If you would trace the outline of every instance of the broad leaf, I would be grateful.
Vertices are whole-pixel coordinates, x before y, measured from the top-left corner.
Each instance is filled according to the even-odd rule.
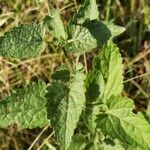
[[[97,127],[99,127],[106,136],[107,134],[110,138],[115,139],[117,138],[119,140],[125,144],[127,149],[135,149],[133,148],[142,149],[150,149],[150,144],[149,140],[150,134],[150,125],[141,113],[140,113],[137,115],[133,114],[132,111],[133,107],[133,103],[130,99],[120,96],[112,96],[111,98],[107,99],[106,103],[108,107],[108,109],[106,112],[99,115],[96,121],[97,123]]]
[[[52,119],[56,119],[54,118],[57,112],[57,109],[63,98],[64,97],[68,94],[69,90],[68,88],[63,82],[59,81],[54,81],[48,88],[48,94],[47,92],[46,97],[48,100],[48,118],[51,119],[52,124],[53,123]]]
[[[92,21],[86,22],[85,24],[81,25],[73,25],[69,26],[68,31],[68,40],[65,46],[66,52],[69,53],[74,53],[74,52],[78,54],[82,54],[91,50],[95,48],[100,47],[107,42],[107,41],[111,35],[110,31],[109,30],[106,25],[96,20],[94,20]]]
[[[46,104],[46,98],[44,97],[46,93],[46,85],[44,82],[40,82],[38,83],[34,83],[22,89],[19,89],[9,97],[6,97],[6,99],[2,101],[0,101],[0,126],[1,128],[5,128],[10,125],[13,124],[17,124],[19,127],[24,128],[29,128],[42,127],[48,124]]]
[[[13,29],[9,32],[5,33],[5,35],[4,36],[0,38],[0,55],[10,57],[22,59],[23,58],[29,58],[34,57],[41,54],[44,50],[44,41],[43,43],[44,30],[43,26],[40,24],[31,23],[29,24],[24,24],[17,27]]]
[[[74,133],[74,130],[76,127],[85,102],[85,94],[84,96],[85,91],[84,82],[85,76],[81,71],[77,71],[74,76],[74,78],[70,81],[69,86],[65,85],[61,82],[60,81],[54,82],[53,82],[49,88],[49,94],[48,92],[49,98],[49,110],[50,108],[49,116],[51,119],[51,123],[53,128],[54,128],[56,135],[56,136],[61,144],[62,149],[68,149],[71,141],[71,139]]]
[[[122,92],[123,84],[123,75],[122,77],[123,72],[122,59],[118,49],[116,45],[109,41],[107,45],[103,47],[100,53],[94,60],[93,66],[93,70],[88,76],[86,82],[86,95],[87,103],[85,112],[84,116],[85,118],[86,124],[89,130],[93,132],[95,131],[96,125],[95,120],[98,113],[99,115],[99,105],[96,105],[96,103],[105,103],[106,99],[110,97],[112,95],[117,95],[121,93]]]
[[[116,36],[121,34],[122,33],[126,30],[124,27],[116,25],[115,24],[110,22],[104,22],[106,21],[102,22],[106,25],[111,32],[111,36],[112,38]]]
[[[103,102],[106,102],[104,101],[112,96],[110,95],[117,95],[121,93],[123,88],[123,68],[121,55],[117,46],[111,41],[109,41],[102,49],[98,57],[95,58],[94,63],[94,70],[96,70],[101,73],[102,73],[104,82],[105,82],[105,89],[101,92],[103,92],[102,96]],[[100,84],[99,86],[101,86]]]
[[[78,12],[74,17],[70,24],[83,24],[85,21],[89,20],[93,20],[98,19],[99,15],[98,6],[97,8],[96,0],[85,0],[83,7],[82,5]]]
[[[46,16],[44,20],[44,21],[48,27],[49,30],[51,34],[55,37],[60,40],[62,39],[66,39],[67,37],[63,24],[63,23],[60,17],[59,11],[56,9],[52,9],[51,12],[51,16]]]

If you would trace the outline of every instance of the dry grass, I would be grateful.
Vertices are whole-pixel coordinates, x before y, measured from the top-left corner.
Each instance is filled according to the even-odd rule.
[[[111,21],[114,20],[117,24],[122,25],[127,27],[127,32],[120,37],[115,40],[121,49],[122,54],[124,59],[125,81],[125,87],[124,94],[134,99],[137,105],[137,109],[144,110],[148,109],[148,103],[150,96],[150,27],[150,20],[149,16],[150,12],[149,0],[132,0],[133,3],[130,4],[131,1],[127,0],[116,0],[112,1],[108,0],[106,1],[102,0],[99,4],[99,8],[101,12],[100,18]],[[54,69],[59,65],[64,62],[63,53],[56,53],[56,49],[53,44],[49,44],[46,48],[44,53],[40,56],[36,58],[21,61],[0,57],[0,99],[2,99],[6,96],[10,94],[13,90],[22,86],[25,84],[29,84],[32,80],[42,79],[49,83],[50,79],[50,76]],[[0,0],[0,36],[4,35],[5,32],[20,24],[29,22],[33,21],[40,22],[46,14],[50,13],[51,8],[54,7],[59,8],[61,12],[62,18],[65,25],[79,6],[80,2],[76,0],[30,0]],[[0,150],[5,150],[12,149],[19,150],[26,149],[33,144],[33,149],[47,149],[52,146],[51,144],[58,146],[52,134],[52,130],[49,128],[29,130],[19,130],[16,126],[12,126],[7,129],[0,129]],[[47,42],[51,39],[49,35],[47,35]],[[41,131],[45,133],[38,135]],[[89,58],[89,54],[88,54],[86,58],[87,59]]]

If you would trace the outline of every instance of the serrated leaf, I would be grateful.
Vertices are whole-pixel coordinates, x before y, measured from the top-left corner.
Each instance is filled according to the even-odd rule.
[[[49,101],[48,102],[48,118],[53,119],[53,118],[57,112],[56,113],[58,105],[60,104],[63,98],[64,97],[68,94],[69,90],[68,88],[63,82],[59,81],[54,81],[48,88],[48,94],[47,92],[46,97]]]
[[[43,82],[38,82],[40,83],[34,83],[22,89],[19,89],[9,97],[6,97],[6,99],[2,101],[0,101],[0,126],[1,128],[5,128],[10,125],[15,124],[22,128],[29,128],[42,127],[48,124],[46,104],[46,98],[44,97],[46,93],[46,89],[47,85]]]
[[[108,107],[108,109],[106,112],[99,115],[96,121],[97,123],[97,127],[99,127],[106,136],[107,134],[110,138],[114,139],[118,138],[117,139],[129,146],[128,147],[127,149],[133,149],[135,148],[143,150],[142,149],[148,150],[149,148],[150,150],[150,144],[149,140],[150,134],[150,126],[149,122],[147,122],[143,115],[140,113],[137,115],[136,115],[132,113],[133,105],[133,101],[130,99],[120,96],[112,96],[111,98],[107,99],[106,103]]]
[[[57,9],[53,9],[51,10],[51,14],[50,16],[46,16],[44,20],[44,21],[48,27],[49,30],[51,34],[55,37],[60,40],[68,38],[67,37],[63,24],[63,23],[60,16],[59,11]]]
[[[41,54],[44,50],[44,45],[45,45],[43,40],[44,30],[43,26],[41,24],[31,23],[29,24],[24,24],[17,27],[6,33],[5,34],[4,36],[0,38],[0,55],[8,57],[19,58],[19,59],[28,58],[34,57]]]
[[[83,7],[82,5],[78,12],[74,17],[70,24],[83,24],[85,21],[89,20],[93,20],[98,19],[99,15],[98,6],[97,8],[96,0],[85,0]]]
[[[66,52],[69,53],[74,53],[74,52],[78,54],[82,54],[91,50],[95,48],[100,47],[105,43],[106,43],[109,38],[111,35],[109,30],[106,25],[96,20],[91,20],[93,21],[89,21],[82,25],[73,25],[69,26],[68,31],[68,40],[65,46]]]
[[[96,125],[95,120],[98,113],[99,115],[99,105],[95,105],[95,103],[105,103],[106,99],[110,97],[112,95],[116,95],[121,94],[123,87],[123,75],[122,77],[123,72],[122,59],[118,49],[116,45],[109,41],[107,45],[103,47],[99,55],[94,59],[93,66],[93,70],[88,76],[86,82],[86,95],[87,103],[85,113],[84,115],[86,124],[89,130],[93,132],[95,131]]]
[[[126,28],[121,26],[115,25],[114,23],[110,22],[103,21],[103,22],[108,28],[111,32],[111,36],[112,38],[116,36],[121,34],[122,33],[126,30]]]
[[[71,80],[69,86],[65,85],[61,82],[60,81],[56,82],[53,82],[51,86],[49,88],[49,109],[50,107],[49,117],[51,118],[51,122],[52,126],[54,129],[59,142],[61,143],[62,149],[66,150],[67,149],[68,149],[75,129],[77,124],[79,120],[79,117],[82,111],[85,101],[85,94],[84,96],[85,90],[84,83],[85,75],[81,72],[83,71],[77,71],[74,76],[74,79]]]
[[[104,82],[105,84],[105,89],[102,91],[100,92],[103,92],[102,96],[103,102],[106,102],[104,101],[112,96],[110,95],[116,95],[121,94],[123,87],[123,68],[121,55],[117,46],[111,41],[109,41],[102,49],[98,57],[96,57],[94,61],[94,65],[93,65],[95,70],[102,73]],[[101,86],[100,84],[99,86]]]
[[[57,69],[54,73],[53,73],[51,77],[52,77],[52,79],[56,80],[60,80],[65,82],[69,81],[70,77],[70,70],[67,65],[62,65],[58,68]]]

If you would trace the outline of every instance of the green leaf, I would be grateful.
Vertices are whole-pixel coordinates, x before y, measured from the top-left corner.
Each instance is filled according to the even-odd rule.
[[[98,19],[99,15],[98,6],[97,8],[96,0],[85,0],[83,7],[82,5],[78,12],[74,17],[70,24],[83,24],[85,21],[89,20],[93,20]]]
[[[49,88],[48,92],[49,98],[49,110],[50,108],[49,117],[51,118],[51,122],[52,126],[54,129],[59,142],[61,143],[62,149],[66,150],[67,148],[68,150],[71,140],[71,139],[74,133],[74,130],[76,127],[85,102],[85,94],[84,96],[85,91],[84,82],[85,76],[82,71],[77,71],[74,76],[74,77],[70,82],[68,86],[62,83],[61,81],[53,82]]]
[[[94,142],[90,142],[86,147],[85,149],[88,150],[104,150],[101,144],[101,143]]]
[[[67,53],[74,53],[74,52],[78,54],[82,54],[91,50],[95,48],[100,47],[107,42],[107,41],[111,35],[109,30],[106,25],[96,20],[91,21],[84,23],[86,24],[80,25],[73,25],[69,26],[68,31],[68,40],[65,46],[65,48]]]
[[[106,102],[104,101],[112,96],[110,95],[116,95],[121,94],[123,87],[123,68],[121,55],[117,46],[111,41],[109,41],[102,49],[98,57],[95,58],[93,65],[95,71],[102,73],[104,82],[105,84],[105,89],[103,88],[100,89],[104,89],[104,90],[100,92],[103,92],[102,96],[103,102]],[[100,84],[99,86],[101,86]]]
[[[101,149],[106,150],[125,150],[123,146],[119,143],[115,143],[115,145],[108,145],[105,143],[102,144],[103,148]]]
[[[87,128],[90,132],[94,133],[96,128],[96,124],[97,125],[95,121],[97,117],[97,116],[99,113],[99,107],[97,106],[93,106],[92,104],[90,105],[86,105],[86,109],[84,113],[84,121]]]
[[[43,82],[38,82],[40,83],[33,83],[30,85],[22,89],[19,89],[9,97],[6,97],[6,99],[2,101],[0,101],[0,126],[1,128],[5,128],[10,125],[15,123],[16,124],[22,128],[29,128],[42,127],[48,124],[46,104],[46,98],[44,97],[46,93],[46,89],[47,85]]]
[[[72,141],[70,145],[68,150],[84,150],[86,146],[87,142],[87,141],[84,135],[80,134],[79,135],[75,135],[72,137]]]
[[[111,32],[111,36],[112,38],[121,34],[127,29],[121,26],[115,25],[114,23],[110,22],[103,21],[103,22],[108,28]]]
[[[149,119],[148,119],[150,122],[150,100],[148,103],[148,107],[146,111],[146,114]]]
[[[67,65],[62,65],[58,68],[57,69],[54,73],[53,73],[51,77],[52,77],[52,79],[56,80],[60,80],[66,82],[70,80],[70,71]]]
[[[46,24],[51,34],[55,37],[60,40],[68,38],[67,37],[63,24],[63,23],[60,17],[59,11],[56,9],[52,9],[51,12],[51,16],[46,16],[44,20],[44,21]]]
[[[116,45],[109,41],[108,44],[103,47],[99,55],[94,59],[93,66],[93,70],[88,76],[86,80],[86,98],[87,100],[86,109],[84,113],[85,121],[87,126],[90,131],[94,132],[96,127],[96,125],[95,121],[97,117],[96,117],[100,110],[100,106],[95,104],[97,103],[101,103],[105,102],[107,98],[111,97],[111,95],[116,95],[121,94],[123,87],[123,75],[122,77],[123,72],[122,59],[118,49]]]
[[[101,72],[97,72],[93,71],[87,75],[86,82],[85,81],[86,89],[86,108],[84,112],[84,120],[88,129],[92,132],[95,132],[96,127],[96,123],[95,121],[97,117],[97,114],[99,114],[99,105],[96,105],[96,103],[99,103],[99,99],[104,88],[104,82],[102,74],[99,73]]]
[[[48,118],[50,118],[52,123],[53,123],[52,119],[56,119],[54,117],[57,112],[58,105],[60,104],[63,98],[64,97],[68,94],[69,90],[68,88],[63,82],[59,81],[54,81],[48,88],[48,94],[47,92],[46,97],[48,100]]]
[[[103,92],[105,89],[105,84],[103,76],[101,72],[99,71],[101,70],[94,70],[88,74],[86,80],[86,97],[88,101],[88,102],[92,103],[95,102],[93,103],[97,102],[95,101],[100,102],[99,100],[102,96]]]
[[[5,33],[5,35],[4,36],[0,38],[0,55],[10,57],[22,59],[23,58],[29,58],[34,57],[41,54],[44,50],[44,44],[45,46],[43,39],[44,33],[44,29],[42,25],[40,24],[31,23],[29,24],[24,24],[17,27],[13,29],[9,32]]]
[[[132,148],[132,149],[137,148],[142,150],[142,149],[146,150],[150,149],[150,144],[149,140],[150,134],[150,126],[149,122],[147,122],[143,115],[140,113],[137,115],[136,115],[132,113],[133,105],[133,101],[130,99],[120,96],[113,96],[106,101],[106,102],[108,109],[106,112],[99,115],[96,121],[97,123],[97,127],[99,127],[101,129],[105,136],[108,135],[110,138],[115,139],[117,139],[116,138],[122,142],[127,145],[127,149]]]

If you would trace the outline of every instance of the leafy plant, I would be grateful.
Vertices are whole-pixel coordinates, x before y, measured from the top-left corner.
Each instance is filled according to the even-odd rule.
[[[29,128],[42,127],[49,124],[54,129],[56,138],[60,144],[59,149],[65,150],[88,149],[137,149],[146,150],[150,149],[150,144],[149,140],[150,134],[150,126],[149,122],[141,112],[136,115],[132,113],[133,105],[133,101],[126,97],[122,96],[123,84],[123,68],[121,54],[119,53],[119,49],[113,42],[114,37],[122,33],[125,29],[111,23],[100,21],[98,16],[99,12],[96,4],[96,0],[85,0],[84,4],[70,22],[68,26],[64,27],[63,23],[60,18],[59,11],[55,9],[51,10],[51,15],[47,15],[40,24],[32,23],[21,25],[13,29],[0,38],[0,54],[6,57],[10,57],[18,59],[29,58],[34,57],[41,54],[44,50],[46,43],[44,40],[45,31],[47,31],[54,37],[52,42],[62,49],[64,53],[68,63],[62,65],[55,71],[51,77],[51,83],[46,84],[43,80],[29,85],[17,90],[4,100],[0,101],[0,127],[5,128],[12,124],[16,124],[21,128]],[[96,48],[99,49],[97,56],[94,58],[93,62],[92,69],[85,73],[85,67],[79,60],[80,56]],[[76,58],[75,60],[71,59],[75,53]]]

